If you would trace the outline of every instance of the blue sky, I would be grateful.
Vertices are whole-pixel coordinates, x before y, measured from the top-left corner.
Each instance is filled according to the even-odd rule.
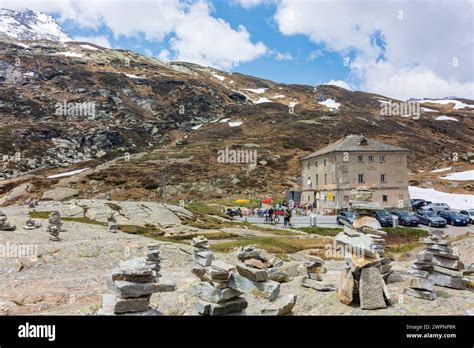
[[[27,8],[51,14],[76,40],[88,41],[108,47],[129,49],[164,60],[183,60],[228,71],[235,71],[281,82],[314,85],[328,83],[349,89],[367,91],[401,99],[455,96],[474,99],[474,42],[472,0],[337,0],[70,0],[1,0],[4,7],[19,10]]]

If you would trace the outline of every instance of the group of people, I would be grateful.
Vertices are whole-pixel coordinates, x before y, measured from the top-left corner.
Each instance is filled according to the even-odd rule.
[[[291,226],[292,208],[289,207],[284,203],[278,208],[273,207],[273,206],[266,210],[261,208],[256,209],[255,214],[259,216],[263,216],[264,217],[264,221],[267,222],[274,223],[275,221],[275,216],[278,212],[282,212],[278,215],[283,215],[284,221],[284,226]]]

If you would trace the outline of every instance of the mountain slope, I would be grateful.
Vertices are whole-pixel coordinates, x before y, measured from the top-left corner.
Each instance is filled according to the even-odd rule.
[[[55,187],[68,187],[76,196],[157,200],[165,175],[169,199],[201,199],[278,194],[297,184],[300,158],[348,133],[362,133],[377,140],[411,149],[409,168],[413,173],[450,165],[453,153],[459,153],[459,164],[463,164],[462,155],[473,150],[474,126],[474,101],[462,99],[462,103],[436,102],[424,103],[420,119],[380,115],[383,103],[396,100],[375,94],[349,91],[335,86],[307,86],[282,84],[237,73],[229,73],[185,62],[166,63],[128,51],[107,49],[86,42],[22,41],[3,38],[0,43],[0,154],[8,156],[0,170],[0,194],[5,194],[24,183],[28,183],[27,189],[12,200],[23,201],[27,198],[41,198],[45,192]],[[257,150],[258,165],[254,166],[218,162],[218,151],[228,148]],[[70,178],[46,178],[52,174],[86,168],[92,168]],[[437,120],[441,114],[457,120],[451,121]]]
[[[5,9],[0,9],[0,36],[6,36],[12,39],[21,40],[49,40],[63,42],[68,41],[72,41],[71,37],[63,30],[53,18],[43,13],[29,10],[21,12]]]

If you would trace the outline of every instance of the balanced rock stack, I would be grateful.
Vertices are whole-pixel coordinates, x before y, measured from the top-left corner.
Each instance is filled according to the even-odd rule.
[[[162,292],[170,292],[176,290],[176,284],[168,282],[158,283],[156,273],[144,258],[137,258],[121,262],[118,267],[107,280],[107,284],[111,293],[104,294],[103,299],[103,306],[98,315],[123,315],[127,314],[144,315],[155,315],[159,312],[150,308],[150,299],[153,293]]]
[[[451,242],[446,239],[447,236],[444,231],[434,229],[429,231],[429,236],[426,238],[421,238],[420,242],[427,245],[426,249],[420,252],[415,260],[409,273],[417,278],[411,280],[409,289],[405,289],[405,293],[411,296],[431,300],[435,300],[437,296],[433,288],[433,284],[435,285],[457,289],[466,289],[467,281],[463,274],[464,264],[460,261],[459,257],[451,246]]]
[[[116,233],[118,231],[119,227],[116,219],[115,218],[114,214],[110,214],[107,219],[107,230],[112,233]]]
[[[0,212],[0,231],[14,231],[16,228],[16,226],[12,225],[8,220],[6,215],[2,212]]]
[[[208,315],[213,316],[218,315],[242,313],[242,311],[246,309],[248,304],[244,297],[239,297],[244,293],[237,288],[232,271],[235,267],[222,261],[214,261],[205,271],[207,275],[200,277],[202,281],[203,277],[209,280],[203,281],[193,288],[194,294],[198,296],[200,300],[196,306],[198,313],[202,315]]]
[[[334,285],[327,283],[322,281],[322,273],[327,272],[324,266],[324,262],[321,258],[311,255],[307,255],[307,260],[304,264],[307,272],[307,276],[303,277],[302,282],[302,286],[314,289],[320,291],[336,291]]]
[[[60,213],[58,211],[54,211],[49,214],[47,230],[50,234],[49,239],[52,241],[60,241],[59,234],[62,230],[62,226],[63,224],[60,217]]]
[[[358,189],[351,192],[350,208],[356,214],[352,225],[345,222],[344,231],[338,234],[335,239],[336,246],[342,247],[346,263],[345,268],[341,274],[338,296],[341,303],[350,304],[359,296],[361,309],[371,309],[384,308],[391,303],[390,295],[384,278],[388,280],[391,275],[390,259],[384,257],[384,247],[386,234],[375,217],[375,211],[381,209],[380,204],[371,201],[372,191]]]
[[[236,266],[238,274],[234,278],[239,288],[246,293],[252,292],[262,298],[273,300],[278,297],[280,290],[280,282],[269,279],[269,273],[272,274],[271,268],[278,268],[282,266],[283,261],[273,257],[271,260],[263,255],[260,250],[256,249],[253,245],[249,245],[240,248],[237,252],[237,257],[240,261]]]
[[[39,228],[43,225],[42,224],[30,218],[25,222],[25,226],[24,224],[23,229],[27,230],[31,230]]]
[[[209,250],[210,246],[208,241],[204,236],[200,236],[193,238],[191,244],[194,248],[194,260],[196,264],[202,267],[209,267],[214,259],[213,252]]]
[[[147,247],[146,264],[149,265],[156,274],[156,278],[155,276],[156,281],[158,281],[160,277],[160,273],[161,268],[160,264],[162,259],[161,260],[160,251],[160,243],[154,243],[147,245]]]

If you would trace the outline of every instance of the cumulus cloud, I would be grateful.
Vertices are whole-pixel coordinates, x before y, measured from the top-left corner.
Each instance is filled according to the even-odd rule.
[[[92,43],[102,47],[108,48],[112,48],[110,42],[106,36],[75,36],[74,39],[75,41]]]
[[[280,61],[289,60],[293,60],[293,57],[291,53],[287,51],[287,52],[282,53],[280,52],[276,52],[275,57],[276,60]]]
[[[233,29],[229,23],[221,19],[215,18],[211,15],[212,7],[205,1],[193,2],[174,0],[159,1],[147,0],[124,1],[104,0],[97,1],[79,0],[43,1],[39,2],[30,0],[3,0],[2,6],[18,10],[30,9],[50,13],[58,13],[60,22],[70,21],[82,28],[97,30],[104,26],[110,30],[116,38],[122,37],[138,37],[142,35],[148,40],[160,42],[167,36],[171,37],[170,42],[171,50],[162,52],[161,59],[168,59],[172,58],[220,68],[229,68],[237,63],[247,62],[255,59],[266,53],[267,49],[262,42],[252,43],[249,32],[242,26]]]
[[[474,40],[472,33],[472,4],[468,1],[442,1],[392,2],[355,1],[319,2],[291,0],[282,0],[278,4],[275,19],[281,32],[286,35],[304,34],[316,44],[324,46],[327,50],[340,53],[342,57],[353,57],[350,66],[351,71],[349,79],[354,80],[360,89],[400,98],[419,97],[440,97],[451,95],[474,98],[474,72],[472,68]]]
[[[345,81],[341,80],[334,80],[334,79],[324,83],[322,84],[328,85],[332,85],[343,88],[349,90],[353,90],[349,84]]]
[[[177,59],[220,68],[229,68],[239,63],[251,61],[259,57],[267,52],[267,48],[262,42],[252,43],[250,37],[249,33],[244,26],[239,26],[237,30],[233,29],[230,24],[221,19],[216,19],[210,15],[211,8],[207,2],[199,2],[192,5],[181,21],[176,25],[175,36],[170,41],[170,45]]]

